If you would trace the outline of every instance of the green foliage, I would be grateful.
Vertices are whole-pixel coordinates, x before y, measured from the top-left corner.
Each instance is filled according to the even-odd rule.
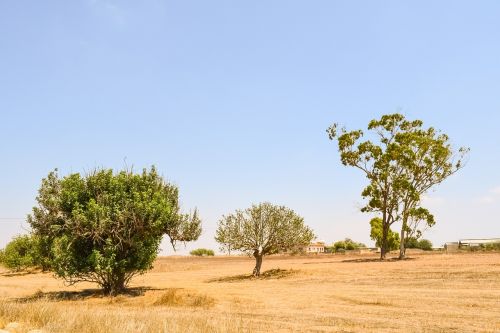
[[[214,251],[210,249],[200,248],[198,249],[192,250],[190,253],[190,255],[197,256],[214,256]]]
[[[419,242],[417,238],[415,237],[410,237],[412,238],[407,238],[405,241],[405,248],[407,248],[414,249],[419,248]]]
[[[500,251],[500,243],[492,243],[488,244],[481,244],[480,248],[485,251]]]
[[[314,237],[313,231],[304,224],[303,218],[299,216],[292,210],[286,207],[273,205],[269,203],[263,203],[253,206],[245,210],[238,210],[234,213],[227,216],[223,216],[218,225],[215,238],[217,242],[225,246],[229,246],[234,250],[244,252],[255,257],[257,261],[255,275],[260,275],[260,264],[263,256],[283,251],[292,250],[295,248],[308,245]]]
[[[52,256],[50,247],[51,245],[47,237],[35,234],[31,235],[32,250],[32,254],[34,265],[40,268],[44,271],[50,270],[52,261]]]
[[[375,217],[370,222],[371,227],[370,238],[376,242],[376,247],[381,247],[383,239],[383,227],[381,218]],[[398,233],[393,231],[389,229],[387,233],[387,237],[386,241],[388,251],[397,250],[400,246],[400,238]]]
[[[361,211],[380,214],[382,222],[382,232],[380,241],[381,249],[381,258],[385,257],[386,252],[389,248],[390,226],[396,222],[402,222],[402,232],[417,233],[419,223],[424,221],[429,228],[435,223],[433,216],[427,211],[420,207],[422,195],[435,185],[440,183],[463,167],[464,158],[469,149],[460,148],[458,154],[454,154],[448,136],[432,128],[423,129],[423,122],[419,120],[406,120],[402,114],[390,114],[369,122],[368,130],[373,133],[374,140],[361,141],[365,133],[361,130],[349,131],[342,128],[339,132],[336,123],[327,130],[330,140],[337,140],[341,161],[343,165],[357,168],[365,174],[369,182],[362,192],[362,197],[368,201]]]
[[[335,251],[336,252],[340,250],[353,250],[366,247],[366,245],[362,243],[359,243],[355,242],[349,238],[344,239],[346,240],[334,242],[333,246]]]
[[[413,237],[406,240],[406,244],[405,247],[408,248],[420,249],[428,251],[432,250],[433,245],[432,242],[426,239],[418,240],[417,238]]]
[[[423,239],[418,242],[418,248],[427,251],[431,251],[433,246],[432,242],[426,239]]]
[[[12,270],[19,271],[35,266],[34,256],[34,252],[31,239],[29,235],[20,235],[13,238],[6,246],[1,255],[2,259],[2,264],[7,268]]]
[[[153,167],[138,174],[128,171],[114,172],[110,169],[98,169],[83,177],[77,173],[71,174],[63,178],[59,178],[56,171],[50,173],[42,182],[37,199],[39,206],[33,208],[33,214],[27,219],[39,241],[42,257],[47,259],[56,275],[64,279],[71,284],[83,281],[95,282],[101,286],[106,294],[115,294],[123,291],[132,277],[151,268],[158,251],[163,235],[168,235],[173,246],[179,241],[185,242],[197,239],[201,232],[201,224],[196,211],[191,215],[180,213],[177,187],[166,182],[157,173]]]
[[[335,246],[325,246],[324,250],[326,254],[327,253],[332,253],[336,252]]]

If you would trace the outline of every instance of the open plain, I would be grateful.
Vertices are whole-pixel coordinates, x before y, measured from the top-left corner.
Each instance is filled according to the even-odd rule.
[[[461,253],[457,254],[413,254],[409,260],[380,262],[375,255],[327,255],[300,257],[277,256],[265,258],[263,268],[267,273],[260,279],[249,278],[254,262],[249,257],[159,257],[152,271],[133,279],[129,294],[111,298],[101,296],[95,285],[86,283],[68,287],[48,273],[13,274],[3,270],[0,275],[0,329],[13,322],[18,323],[15,332],[27,332],[34,329],[52,333],[143,332],[500,332],[500,253]]]

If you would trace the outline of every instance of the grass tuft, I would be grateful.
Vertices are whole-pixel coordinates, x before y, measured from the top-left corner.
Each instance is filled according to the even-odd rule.
[[[215,302],[213,298],[206,295],[198,294],[199,293],[186,292],[179,288],[172,288],[165,292],[154,301],[152,305],[159,306],[172,306],[195,307],[202,307],[207,308],[213,306]]]

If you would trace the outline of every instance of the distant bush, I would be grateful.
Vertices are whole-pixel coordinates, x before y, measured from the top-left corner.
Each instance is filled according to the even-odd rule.
[[[32,267],[36,266],[34,256],[35,258],[35,251],[31,237],[28,235],[21,235],[15,237],[8,243],[0,256],[2,263],[5,267],[16,271],[20,271]]]
[[[415,249],[419,248],[419,242],[417,238],[413,237],[406,239],[405,243],[405,247],[409,249]]]
[[[209,249],[199,248],[200,249],[196,249],[190,252],[191,255],[196,256],[214,256],[214,251]]]
[[[366,245],[362,243],[358,243],[348,238],[346,238],[346,239],[342,241],[338,241],[333,244],[333,249],[334,247],[335,252],[339,252],[347,250],[353,250],[366,247]]]
[[[482,247],[487,251],[500,251],[500,243],[493,243],[489,244],[483,244]]]
[[[423,239],[418,242],[418,248],[419,248],[423,250],[428,251],[432,250],[433,245],[432,242],[426,239]]]
[[[423,239],[419,240],[416,238],[414,238],[413,237],[406,240],[406,245],[405,243],[406,248],[415,249],[421,249],[427,251],[428,251],[432,250],[432,246],[433,246],[432,242],[426,239]]]
[[[324,251],[326,253],[334,253],[335,251],[335,247],[333,246],[325,246]]]
[[[468,248],[468,250],[473,252],[482,251],[500,251],[500,243],[492,243],[488,244],[481,244],[478,246],[472,246]]]

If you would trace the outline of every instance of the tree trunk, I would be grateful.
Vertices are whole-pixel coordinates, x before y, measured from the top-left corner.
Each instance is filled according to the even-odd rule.
[[[401,230],[400,237],[400,248],[399,259],[401,260],[405,258],[405,226],[403,222],[403,226]]]
[[[387,223],[383,223],[382,239],[381,246],[381,254],[380,259],[382,260],[386,259],[386,254],[388,251],[388,239],[387,241],[389,226],[388,227]]]
[[[115,296],[119,294],[125,292],[126,288],[125,274],[114,274],[109,277],[108,281],[105,282],[102,286],[104,294],[110,296]]]
[[[260,272],[263,258],[263,255],[258,253],[258,250],[257,253],[254,253],[254,256],[256,260],[256,264],[254,269],[253,271],[253,275],[256,277],[260,276]]]

